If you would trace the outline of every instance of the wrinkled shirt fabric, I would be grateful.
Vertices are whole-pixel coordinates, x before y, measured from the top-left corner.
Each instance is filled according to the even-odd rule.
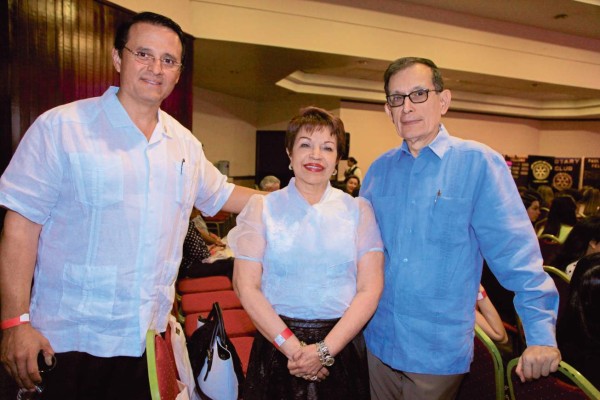
[[[48,338],[56,352],[79,351],[102,357],[121,356],[140,356],[145,348],[145,336],[148,329],[165,331],[174,298],[174,289],[190,212],[193,205],[209,215],[217,213],[229,197],[234,187],[205,157],[199,141],[184,127],[161,109],[158,114],[158,123],[149,141],[135,125],[116,96],[119,88],[111,87],[100,97],[78,101],[49,110],[39,117],[25,134],[0,182],[0,204],[43,226],[40,234],[30,308],[31,324]]]
[[[386,364],[395,369],[408,372],[441,375],[466,373],[473,355],[475,306],[484,257],[492,271],[504,287],[516,293],[514,303],[524,325],[528,345],[556,346],[555,326],[558,303],[558,294],[551,278],[544,272],[538,241],[509,170],[502,156],[483,144],[452,137],[441,124],[437,137],[414,158],[406,143],[382,155],[371,165],[363,183],[360,194],[371,201],[380,227],[385,249],[385,286],[379,305],[365,332],[368,349]]]
[[[339,318],[349,306],[356,293],[357,263],[366,252],[383,251],[380,235],[370,203],[364,199],[355,198],[329,185],[319,202],[313,205],[309,204],[298,191],[293,177],[288,186],[265,196],[254,195],[237,218],[236,226],[228,233],[228,242],[237,258],[261,263],[263,269],[261,285],[262,292],[278,314],[300,319],[328,319]]]

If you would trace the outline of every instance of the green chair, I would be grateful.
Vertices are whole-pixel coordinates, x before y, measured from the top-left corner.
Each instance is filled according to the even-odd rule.
[[[538,379],[523,383],[520,380],[515,371],[519,358],[514,358],[507,364],[507,380],[509,388],[510,400],[529,400],[538,399],[585,400],[589,399],[596,400],[600,400],[600,391],[596,388],[582,375],[574,368],[564,361],[560,362],[557,372]],[[559,375],[573,383],[571,384],[566,383],[564,379],[559,379]]]
[[[469,373],[465,375],[457,396],[457,400],[469,400],[473,399],[484,400],[505,400],[504,369],[500,353],[495,344],[483,330],[479,327],[475,325],[474,350],[474,354]]]

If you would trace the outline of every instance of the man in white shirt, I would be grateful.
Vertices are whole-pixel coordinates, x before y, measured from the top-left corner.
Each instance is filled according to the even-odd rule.
[[[205,157],[200,142],[184,127],[159,108],[161,103],[172,91],[180,76],[185,54],[182,29],[175,22],[163,16],[151,13],[140,13],[118,29],[112,54],[113,63],[120,76],[120,88],[111,87],[100,97],[83,100],[52,109],[38,118],[23,138],[9,166],[0,180],[0,205],[8,209],[0,243],[0,320],[3,331],[1,346],[2,362],[20,387],[31,390],[41,381],[36,357],[41,350],[48,364],[55,355],[58,367],[44,375],[44,399],[146,399],[150,397],[145,357],[145,337],[147,330],[165,331],[174,297],[174,287],[192,206],[211,216],[221,210],[239,213],[254,190],[232,185]]]

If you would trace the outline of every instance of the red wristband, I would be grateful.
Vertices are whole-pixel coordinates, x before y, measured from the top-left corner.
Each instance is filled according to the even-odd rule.
[[[486,293],[485,289],[479,292],[478,293],[477,299],[478,301],[484,299],[486,296],[487,298],[487,293]]]
[[[292,331],[288,328],[286,328],[278,335],[274,338],[273,344],[274,344],[276,348],[278,348],[289,338],[294,335]]]
[[[10,328],[27,323],[29,323],[30,319],[30,317],[29,313],[25,313],[21,315],[20,316],[5,320],[0,322],[0,329],[4,330]]]

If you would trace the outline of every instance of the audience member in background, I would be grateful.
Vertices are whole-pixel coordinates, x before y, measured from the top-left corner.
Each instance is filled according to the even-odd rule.
[[[549,209],[554,199],[555,195],[554,196],[554,191],[551,186],[545,185],[540,185],[537,189],[538,192],[541,196],[542,198],[541,207]]]
[[[193,223],[189,223],[188,230],[183,245],[182,258],[178,275],[178,279],[185,278],[193,278],[209,276],[222,275],[226,276],[232,279],[233,275],[233,258],[220,259],[212,262],[206,262],[212,256],[209,248],[201,236],[200,233]]]
[[[573,228],[565,241],[561,246],[554,260],[554,266],[564,271],[571,277],[577,263],[581,257],[595,253],[600,252],[600,216],[591,216],[577,222]]]
[[[287,187],[264,196],[253,196],[244,210],[237,218],[237,226],[231,230],[227,239],[235,254],[234,287],[244,307],[259,331],[254,340],[247,373],[243,398],[247,400],[294,399],[369,399],[369,379],[365,345],[362,329],[375,310],[383,285],[383,247],[371,205],[364,198],[354,198],[330,185],[330,179],[345,144],[345,131],[341,120],[324,110],[308,106],[290,121],[285,138],[287,152],[294,175]]]
[[[179,79],[185,58],[184,33],[173,20],[157,14],[145,12],[134,16],[118,28],[112,52],[113,64],[120,77],[120,87],[109,87],[102,96],[78,101],[52,109],[40,116],[26,132],[0,182],[0,204],[8,209],[0,244],[0,296],[2,336],[1,348],[2,362],[19,386],[34,391],[41,378],[38,369],[38,354],[42,351],[47,361],[55,354],[57,367],[44,376],[43,399],[150,399],[145,339],[148,329],[165,332],[175,295],[174,284],[181,258],[182,246],[193,204],[210,215],[222,209],[238,213],[256,191],[233,185],[206,159],[199,141],[184,127],[160,108],[162,101],[171,93]]]
[[[476,308],[475,323],[494,341],[500,344],[505,344],[508,340],[508,336],[502,320],[496,309],[487,295],[484,287],[480,285],[476,303]]]
[[[527,211],[529,218],[534,225],[540,216],[541,212],[541,197],[537,191],[526,189],[521,192],[521,198]]]
[[[351,175],[345,179],[344,186],[346,192],[354,197],[356,197],[358,192],[360,189],[360,180],[357,176]]]
[[[600,252],[583,257],[578,263],[570,282],[570,292],[569,301],[563,316],[558,320],[557,333],[558,345],[564,360],[575,368],[595,386],[600,389]]]
[[[547,235],[551,235],[557,238],[559,243],[564,243],[564,242],[577,221],[576,214],[576,206],[575,202],[571,196],[558,196],[553,201],[546,221],[542,227],[538,228],[538,236]]]
[[[582,191],[582,196],[579,202],[577,202],[577,218],[583,218],[599,214],[600,206],[600,190],[592,187],[585,187]]]
[[[561,358],[555,340],[555,322],[559,297],[551,278],[544,272],[537,238],[523,205],[519,201],[517,188],[503,157],[485,145],[451,136],[440,120],[451,104],[451,92],[446,89],[439,69],[431,60],[407,56],[391,63],[384,74],[386,102],[383,108],[403,141],[401,145],[381,155],[370,167],[361,186],[361,196],[371,200],[385,245],[385,277],[384,290],[376,311],[365,330],[373,399],[451,399],[455,397],[464,375],[469,369],[473,354],[474,312],[484,258],[500,282],[516,294],[515,304],[523,323],[529,345],[521,355],[516,371],[523,381],[537,378],[557,369]]]
[[[345,179],[352,175],[357,176],[360,182],[362,179],[362,172],[358,165],[357,160],[353,157],[349,157],[347,161],[348,167],[345,171],[344,174]]]
[[[259,189],[266,192],[272,192],[280,189],[280,181],[276,176],[270,175],[268,175],[263,178],[259,184]]]
[[[190,216],[191,222],[196,228],[200,234],[201,237],[207,246],[216,245],[214,246],[226,247],[222,240],[219,236],[209,231],[208,227],[206,223],[202,217],[201,213],[197,208],[193,208]]]

